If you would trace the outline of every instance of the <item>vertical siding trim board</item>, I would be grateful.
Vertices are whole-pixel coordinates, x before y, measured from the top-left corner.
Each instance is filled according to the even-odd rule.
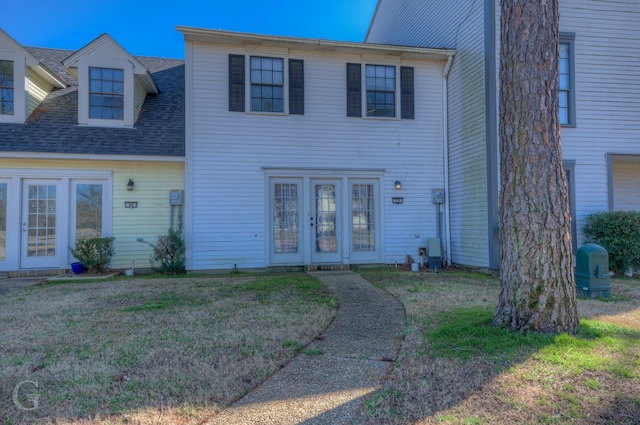
[[[194,88],[193,65],[194,61],[193,46],[188,40],[185,44],[185,158],[184,181],[184,213],[183,218],[185,253],[185,268],[192,271],[194,262],[193,260],[194,254],[193,246],[194,212],[195,209],[193,200],[194,188],[193,176],[194,160],[193,148],[194,142]]]
[[[498,146],[497,111],[498,113],[497,94],[496,39],[495,0],[485,0],[485,58],[485,91],[486,149],[487,187],[488,229],[489,267],[494,270],[500,270],[500,244],[498,226],[499,209]]]
[[[414,67],[400,67],[401,104],[401,119],[415,119],[414,94]]]
[[[289,59],[289,114],[295,114],[304,115],[304,61],[297,59]]]
[[[241,112],[245,112],[245,59],[244,55],[237,55],[229,54],[229,111]]]
[[[347,63],[347,117],[362,117],[362,108],[361,85],[361,64]]]

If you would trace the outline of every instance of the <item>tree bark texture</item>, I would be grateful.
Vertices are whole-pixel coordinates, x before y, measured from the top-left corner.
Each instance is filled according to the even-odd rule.
[[[562,165],[558,111],[559,21],[559,0],[502,0],[500,71],[500,179],[501,294],[494,316],[494,325],[521,331],[576,334],[578,325],[570,227],[571,223],[567,186]]]

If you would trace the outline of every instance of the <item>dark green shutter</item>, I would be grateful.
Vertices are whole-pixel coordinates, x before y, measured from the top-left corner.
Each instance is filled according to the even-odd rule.
[[[229,54],[229,111],[236,111],[245,112],[245,59],[244,55],[235,55]]]
[[[414,67],[401,67],[400,70],[401,102],[401,119],[415,119],[414,82]]]
[[[347,63],[347,117],[362,117],[361,77],[361,64]]]
[[[304,67],[303,60],[293,59],[289,59],[289,114],[297,114],[304,115]]]

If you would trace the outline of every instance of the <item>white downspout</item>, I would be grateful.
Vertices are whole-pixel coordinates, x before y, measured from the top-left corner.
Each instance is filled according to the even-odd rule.
[[[445,239],[446,263],[449,267],[452,263],[451,258],[451,241],[449,199],[449,160],[448,137],[448,78],[451,68],[453,60],[453,55],[449,56],[443,72],[443,129],[444,169],[444,193],[445,197],[444,208],[445,232]]]

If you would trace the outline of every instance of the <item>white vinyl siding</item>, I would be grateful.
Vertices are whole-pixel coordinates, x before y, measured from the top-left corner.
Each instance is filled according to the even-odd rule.
[[[28,85],[28,105],[27,116],[30,116],[33,111],[35,110],[51,91],[53,87],[47,82],[30,69],[27,70]]]
[[[370,43],[391,44],[411,46],[419,46],[435,48],[455,48],[457,33],[462,23],[472,7],[482,6],[482,2],[465,0],[404,0],[400,6],[397,1],[381,0],[376,15],[367,35],[366,42]]]
[[[138,119],[147,94],[146,90],[140,82],[136,78],[134,81],[134,89],[135,87],[134,94],[134,120],[136,121]]]
[[[488,237],[486,133],[484,83],[484,2],[472,2],[461,0],[441,0],[426,2],[422,0],[408,0],[400,8],[393,1],[382,1],[366,42],[455,48],[457,53],[448,79],[449,193],[451,240],[451,258],[453,262],[470,266],[489,267]]]
[[[377,63],[374,59],[365,61],[358,55],[336,55],[290,50],[289,56],[304,60],[305,78],[305,115],[287,116],[255,114],[239,114],[228,111],[228,54],[246,54],[236,47],[217,47],[199,43],[187,43],[187,75],[191,75],[193,88],[188,94],[192,100],[192,110],[187,114],[192,123],[193,141],[187,135],[187,169],[192,170],[193,191],[192,226],[187,232],[192,244],[191,269],[261,268],[267,266],[268,238],[268,184],[265,169],[294,167],[306,170],[319,178],[347,178],[351,171],[371,170],[384,172],[380,193],[384,204],[385,256],[382,261],[387,263],[404,262],[407,254],[416,255],[418,247],[425,246],[427,238],[436,235],[436,218],[429,194],[430,187],[441,187],[443,183],[442,120],[442,62],[418,61],[398,61],[397,65],[415,66],[416,120],[354,119],[346,117],[346,96],[345,63]],[[404,196],[404,205],[391,205],[393,196]],[[403,181],[402,191],[396,191],[392,186],[395,180]],[[294,171],[286,177],[301,176]]]
[[[451,240],[451,256],[454,263],[478,267],[489,267],[488,197],[485,99],[483,82],[485,78],[483,47],[484,43],[483,4],[479,1],[472,10],[466,10],[464,15],[459,17],[460,23],[456,46],[457,54],[449,78],[449,197]]]
[[[609,210],[606,154],[639,155],[640,149],[640,33],[637,26],[640,21],[640,1],[612,1],[602,2],[575,0],[561,0],[561,31],[575,33],[575,76],[576,128],[562,127],[562,148],[564,157],[575,159],[576,211],[577,215],[578,247],[583,243],[582,229],[587,215],[595,212]],[[617,194],[621,193],[618,184],[633,178],[628,170],[620,175],[615,166],[613,177],[615,208],[624,204]],[[632,199],[634,190],[627,194]],[[633,200],[626,205],[633,206]]]

